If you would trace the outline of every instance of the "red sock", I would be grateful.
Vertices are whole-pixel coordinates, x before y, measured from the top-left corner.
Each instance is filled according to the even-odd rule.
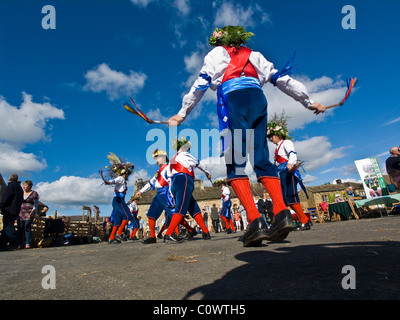
[[[234,232],[236,230],[232,219],[229,219],[229,222],[231,226],[231,228]]]
[[[183,220],[183,216],[179,214],[175,213],[174,213],[171,220],[170,224],[165,234],[166,235],[172,235],[174,231],[182,221]]]
[[[188,232],[192,232],[194,230],[188,223],[184,218],[181,223],[182,226],[185,227]]]
[[[257,218],[261,217],[259,212],[255,205],[252,192],[251,192],[249,180],[248,178],[239,178],[229,181],[229,182],[246,211],[249,224],[250,223]]]
[[[273,214],[275,215],[279,213],[281,211],[287,209],[287,207],[283,199],[281,187],[279,178],[277,177],[265,177],[260,179],[270,196],[272,200],[273,206]]]
[[[118,235],[122,235],[122,233],[124,229],[128,222],[128,220],[123,220],[117,232]]]
[[[135,237],[138,229],[136,228],[132,230],[130,235],[130,239],[131,238]]]
[[[201,213],[194,215],[194,218],[196,222],[199,226],[201,229],[203,233],[209,233],[209,231],[207,227],[201,214]]]
[[[225,224],[225,227],[228,229],[230,229],[229,223],[226,217],[225,216],[221,216],[221,217]]]
[[[112,231],[109,237],[110,240],[114,240],[115,239],[115,235],[119,227],[120,226],[113,226]]]
[[[148,223],[150,231],[150,237],[153,238],[155,237],[155,232],[156,220],[155,220],[151,218],[149,218],[148,221]]]
[[[305,214],[300,204],[298,203],[294,204],[291,204],[290,207],[296,212],[300,219],[300,220],[303,224],[307,222],[308,221],[308,217]]]

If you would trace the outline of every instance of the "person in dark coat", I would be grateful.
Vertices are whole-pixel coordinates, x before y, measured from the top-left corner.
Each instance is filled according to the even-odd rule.
[[[13,248],[17,246],[17,233],[15,229],[15,222],[18,218],[18,215],[20,211],[23,200],[23,190],[20,181],[18,181],[18,174],[11,174],[9,177],[9,182],[0,201],[0,206],[1,212],[3,216],[3,230],[0,237],[0,249],[6,249],[9,244],[9,248]]]

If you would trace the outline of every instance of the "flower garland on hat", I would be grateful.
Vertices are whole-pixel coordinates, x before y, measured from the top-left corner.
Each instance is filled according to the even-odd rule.
[[[117,174],[117,175],[121,175],[125,174],[129,175],[133,172],[134,168],[133,164],[129,162],[125,162],[123,158],[121,156],[121,159],[117,157],[114,153],[110,152],[110,154],[106,156],[110,161],[111,165],[110,166],[106,166],[106,170],[107,168],[110,176]]]
[[[218,29],[216,27],[212,35],[209,39],[209,44],[212,46],[234,46],[238,48],[242,45],[247,45],[247,40],[254,36],[254,33],[245,31],[245,29],[241,26],[228,26]]]
[[[287,129],[287,121],[289,117],[285,115],[284,111],[279,117],[276,113],[275,113],[270,122],[268,122],[267,126],[267,130],[266,134],[268,138],[269,137],[273,135],[277,135],[283,138],[284,139],[291,139],[291,138]]]
[[[177,138],[172,141],[172,145],[173,149],[179,151],[183,146],[186,152],[188,150],[191,148],[191,144],[189,140],[187,138],[183,137],[181,137],[178,141],[178,138]]]
[[[167,152],[162,150],[159,150],[158,148],[154,150],[153,154],[153,158],[155,158],[159,156],[163,156],[167,157]]]
[[[226,187],[227,184],[226,179],[219,179],[213,182],[213,184],[214,188],[215,186],[219,186],[217,187],[221,186],[223,183]]]

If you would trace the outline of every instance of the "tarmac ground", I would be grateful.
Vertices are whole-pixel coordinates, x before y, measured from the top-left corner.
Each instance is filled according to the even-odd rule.
[[[216,301],[239,300],[296,300],[300,299],[319,300],[400,300],[400,215],[385,217],[316,224],[309,231],[293,231],[284,242],[263,242],[261,246],[245,248],[238,239],[242,232],[230,234],[222,233],[212,234],[212,240],[203,240],[201,235],[180,244],[165,244],[160,240],[155,244],[145,245],[139,241],[130,241],[119,244],[102,243],[0,252],[0,300],[128,300],[153,301],[212,300]]]

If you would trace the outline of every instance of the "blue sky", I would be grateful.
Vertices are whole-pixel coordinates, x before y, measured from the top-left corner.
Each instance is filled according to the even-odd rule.
[[[306,161],[304,178],[308,187],[338,180],[353,181],[361,180],[353,161],[370,157],[377,157],[383,171],[389,148],[400,144],[400,103],[397,98],[399,69],[398,62],[399,45],[397,40],[400,29],[397,19],[400,6],[399,1],[302,1],[164,0],[38,1],[2,0],[0,6],[0,170],[5,179],[12,172],[18,173],[21,180],[31,179],[43,202],[62,213],[79,213],[82,205],[98,204],[105,215],[109,211],[113,188],[101,185],[97,171],[108,164],[107,153],[112,152],[135,164],[135,173],[130,179],[129,196],[136,178],[149,179],[158,168],[145,157],[153,149],[155,141],[146,140],[146,134],[163,132],[168,141],[174,137],[165,125],[150,125],[124,110],[121,103],[132,96],[144,112],[154,118],[165,120],[179,111],[182,98],[198,74],[204,57],[209,50],[208,39],[215,27],[242,25],[256,35],[250,43],[251,49],[262,52],[279,70],[295,51],[296,72],[293,77],[304,82],[314,100],[327,105],[338,102],[344,95],[346,77],[358,77],[359,83],[345,105],[316,116],[269,84],[264,87],[269,104],[269,115],[284,110],[290,116],[289,127],[300,158]],[[210,90],[178,130],[189,129],[197,131],[201,145],[201,129],[217,129],[215,93]],[[55,7],[56,29],[42,29],[42,19],[47,15],[41,11],[46,4]],[[342,29],[342,19],[347,15],[341,12],[344,5],[355,7],[356,29]],[[224,176],[224,166],[212,164],[213,180]],[[209,164],[216,153],[217,145],[213,144],[203,161]],[[198,177],[206,179],[199,171]]]

